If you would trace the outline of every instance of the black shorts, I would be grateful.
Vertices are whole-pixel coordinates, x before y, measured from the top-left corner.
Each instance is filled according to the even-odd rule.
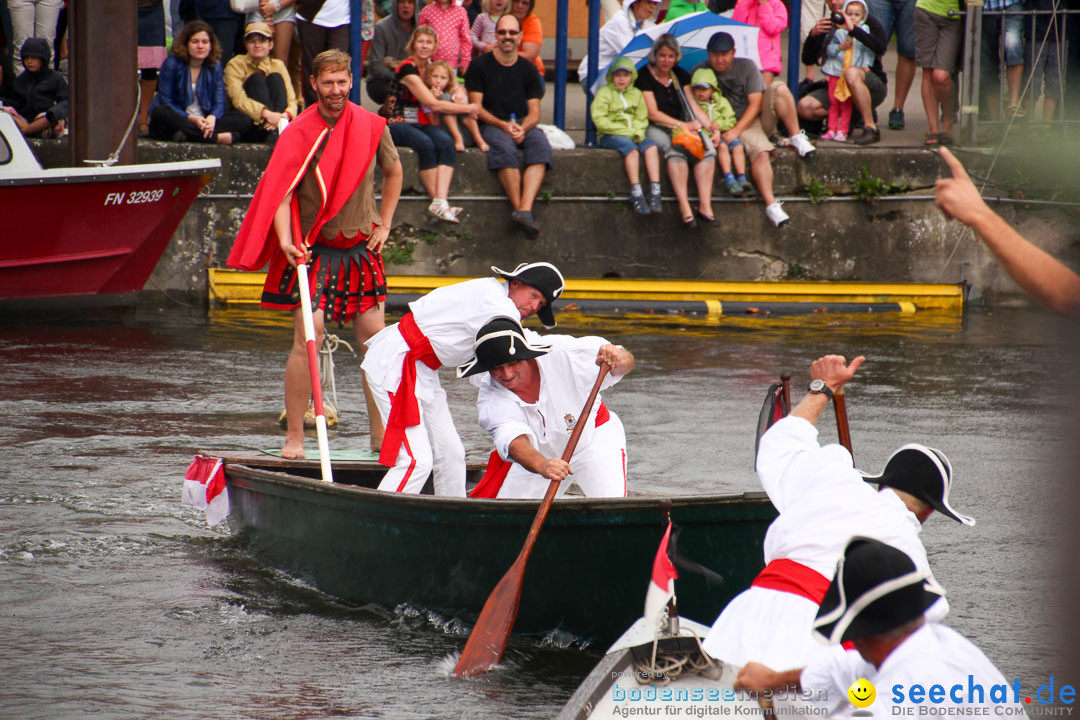
[[[510,135],[498,127],[481,123],[481,134],[490,147],[488,154],[488,168],[495,171],[506,168],[520,168],[519,149],[524,153],[524,166],[543,164],[550,168],[552,157],[551,148],[543,131],[535,127],[526,133],[523,142],[519,145],[514,142]]]

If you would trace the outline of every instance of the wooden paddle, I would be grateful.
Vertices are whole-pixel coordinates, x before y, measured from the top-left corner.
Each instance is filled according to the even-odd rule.
[[[475,624],[453,673],[455,677],[466,677],[484,673],[496,665],[502,657],[519,608],[525,567],[560,484],[560,480],[552,480],[538,510],[519,556],[489,596]],[[569,462],[575,449],[603,380],[610,369],[608,363],[602,363],[598,375],[562,455],[564,461]]]
[[[298,287],[300,296],[313,401],[322,476],[323,482],[333,482],[328,441],[327,423],[322,399],[318,357],[318,349],[316,345],[311,298],[306,262],[297,262],[296,268]],[[294,239],[303,237],[300,230],[299,213],[294,199],[292,217],[293,235]]]
[[[838,434],[838,438],[841,445],[846,448],[853,457],[853,453],[846,409],[846,403],[842,387],[834,393],[833,400],[837,423]]]

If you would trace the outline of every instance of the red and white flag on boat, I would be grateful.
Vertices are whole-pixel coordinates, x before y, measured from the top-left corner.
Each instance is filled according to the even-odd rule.
[[[204,510],[209,526],[212,527],[228,516],[230,509],[222,461],[221,459],[197,455],[189,467],[185,475],[181,502],[183,506]]]
[[[673,525],[670,520],[655,557],[651,579],[646,596],[644,614],[645,618],[658,624],[667,613],[667,605],[669,600],[675,597],[675,580],[678,574],[669,556],[669,543]]]

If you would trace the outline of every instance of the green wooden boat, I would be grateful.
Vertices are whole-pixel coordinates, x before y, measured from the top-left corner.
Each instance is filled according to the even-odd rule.
[[[334,461],[334,484],[321,481],[318,460],[284,460],[263,454],[251,453],[223,458],[231,508],[230,523],[260,560],[308,582],[328,594],[355,603],[373,602],[392,607],[404,602],[473,622],[493,588],[517,557],[540,501],[461,499],[374,491],[385,469],[370,461]],[[683,529],[678,543],[682,553],[724,575],[724,585],[718,589],[694,574],[679,579],[679,610],[686,615],[711,620],[736,593],[746,588],[763,565],[762,548],[765,532],[777,513],[763,493],[666,497],[636,492],[627,498],[605,499],[567,498],[555,501],[528,563],[515,632],[536,633],[559,629],[595,641],[612,641],[640,616],[655,553],[664,529],[663,507],[670,506],[671,518]],[[477,480],[483,468],[470,466],[470,480]]]

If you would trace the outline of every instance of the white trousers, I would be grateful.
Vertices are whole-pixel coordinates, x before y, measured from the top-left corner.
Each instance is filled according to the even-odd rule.
[[[626,440],[623,424],[613,411],[608,421],[596,429],[587,446],[579,445],[570,461],[572,474],[562,481],[557,492],[557,497],[564,495],[571,482],[577,483],[587,497],[625,497],[627,492],[626,475]],[[514,463],[498,493],[497,498],[543,498],[550,484],[549,480]]]
[[[441,386],[437,372],[416,360],[417,371],[416,390],[420,414],[420,424],[407,429],[394,466],[386,474],[377,489],[388,491],[420,494],[429,474],[434,470],[434,493],[440,496],[465,497],[466,478],[465,451],[452,419],[445,391]],[[391,396],[398,389],[383,387],[368,374],[368,380],[381,416],[385,419],[390,416]]]
[[[64,4],[62,0],[6,0],[11,20],[13,37],[12,52],[14,64],[14,72],[16,77],[24,71],[20,51],[25,40],[31,37],[43,38],[48,41],[55,57],[55,38],[58,16]],[[51,62],[46,66],[51,67]]]
[[[807,598],[792,593],[760,587],[752,586],[731,600],[714,623],[703,644],[704,648],[713,657],[741,667],[750,661],[757,661],[776,671],[783,671],[805,667],[816,659],[828,653],[829,646],[815,639],[812,633],[812,626],[819,606]]]

